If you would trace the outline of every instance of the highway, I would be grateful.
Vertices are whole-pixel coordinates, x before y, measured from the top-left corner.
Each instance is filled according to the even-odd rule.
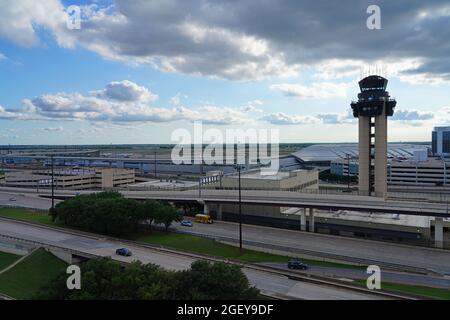
[[[392,213],[412,215],[444,217],[450,218],[449,206],[445,203],[429,202],[422,201],[416,202],[411,200],[405,201],[384,199],[376,197],[349,195],[344,194],[336,195],[319,194],[284,191],[243,190],[242,195],[242,203],[252,205],[264,205],[288,207],[302,207],[329,210],[345,210],[362,211],[376,213]],[[126,198],[141,199],[150,199],[171,201],[192,202],[202,201],[208,203],[237,203],[238,199],[238,190],[214,190],[209,189],[202,190],[200,196],[198,190],[176,191],[128,191],[124,190],[120,191]],[[88,194],[99,191],[89,191],[55,190],[55,196],[62,199],[76,196],[78,194]],[[0,192],[13,193],[36,194],[36,189],[31,189],[0,187]],[[51,193],[50,190],[40,190],[39,195],[48,197]]]
[[[274,245],[284,248],[287,253],[295,250],[316,252],[318,257],[322,254],[330,254],[357,259],[363,259],[406,266],[423,268],[440,273],[450,275],[450,251],[437,249],[402,245],[383,242],[327,235],[250,225],[243,225],[243,239],[264,248],[269,248]],[[216,221],[213,225],[207,225],[195,223],[193,228],[187,228],[176,225],[172,227],[180,231],[213,237],[222,237],[237,240],[238,226],[233,223]],[[51,203],[49,199],[39,198],[35,193],[19,195],[4,190],[0,195],[0,205],[10,205],[48,209]],[[17,201],[13,202],[9,201],[9,197],[16,197]]]
[[[174,270],[180,270],[187,269],[194,260],[190,257],[179,254],[162,252],[158,250],[126,244],[116,241],[90,237],[28,224],[21,223],[0,219],[0,235],[4,235],[66,248],[103,257],[110,256],[114,259],[119,261],[130,262],[134,260],[138,260],[144,263],[154,263],[164,268]],[[364,300],[381,299],[382,297],[366,293],[324,285],[320,285],[292,280],[284,276],[247,268],[243,268],[243,271],[249,279],[250,283],[266,293],[276,296],[292,299],[305,299],[342,300],[340,299]],[[128,247],[133,253],[133,257],[124,257],[115,255],[115,250],[121,247]]]
[[[398,265],[423,268],[440,273],[450,275],[450,251],[430,248],[389,243],[385,242],[351,238],[274,228],[251,225],[243,225],[243,241],[249,241],[262,248],[270,248],[274,246],[285,248],[285,252],[291,252],[297,250],[309,251],[359,259],[364,259]],[[175,224],[174,228],[183,232],[200,235],[206,235],[212,237],[221,237],[234,239],[236,242],[238,238],[238,224],[229,222],[214,221],[215,223],[208,225],[195,222],[193,227],[183,227]]]
[[[450,290],[450,277],[433,276],[392,271],[382,270],[381,275],[382,282],[388,282],[424,286],[439,288]],[[366,270],[361,269],[357,269],[333,267],[314,266],[309,266],[307,273],[314,275],[338,279],[358,279],[363,280],[367,278]],[[260,264],[265,265],[283,270],[288,270],[286,263],[262,263]]]
[[[242,193],[242,203],[250,205],[264,205],[288,207],[303,207],[330,210],[345,210],[362,211],[375,213],[379,212],[384,213],[393,213],[426,216],[450,217],[449,209],[446,203],[405,201],[391,200],[376,197],[349,195],[344,194],[338,195],[334,195],[280,191],[244,190]],[[202,201],[212,203],[238,203],[238,190],[202,190],[200,198],[198,190],[176,191],[120,191],[125,197],[136,199],[151,199],[172,201],[193,202]],[[82,191],[58,190],[55,195],[61,198],[74,197],[77,193],[84,194],[91,193],[96,191]],[[41,195],[49,196],[49,190],[41,191]]]
[[[51,200],[49,199],[40,197],[36,194],[30,193],[26,193],[10,192],[0,191],[0,206],[15,206],[43,210],[48,210],[51,206]],[[61,201],[57,200],[54,202],[57,203]],[[15,201],[11,201],[10,199],[15,199]]]

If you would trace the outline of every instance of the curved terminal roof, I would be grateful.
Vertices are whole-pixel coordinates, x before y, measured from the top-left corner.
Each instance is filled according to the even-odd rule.
[[[342,159],[347,159],[347,154],[349,154],[351,158],[358,158],[358,143],[346,144],[318,144],[309,146],[292,153],[292,156],[304,162],[319,162],[334,161]],[[429,146],[425,144],[402,144],[388,144],[388,158],[393,159],[409,159],[414,157],[414,151],[425,151]]]

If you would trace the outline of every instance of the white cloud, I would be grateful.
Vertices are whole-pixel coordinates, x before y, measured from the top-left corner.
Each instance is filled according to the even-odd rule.
[[[301,67],[314,66],[318,69],[318,79],[327,80],[356,75],[361,66],[378,59],[392,63],[399,61],[416,59],[421,64],[400,71],[397,75],[403,81],[434,84],[450,81],[449,47],[446,46],[450,21],[448,0],[415,1],[399,0],[395,3],[387,2],[383,4],[384,20],[383,29],[390,32],[369,32],[360,25],[365,12],[364,4],[359,1],[331,2],[325,5],[312,1],[284,1],[280,3],[269,1],[234,2],[218,0],[164,0],[142,1],[117,0],[81,6],[82,14],[81,30],[69,30],[66,26],[67,15],[61,0],[0,0],[0,36],[22,46],[28,47],[40,44],[39,31],[43,29],[53,35],[59,45],[65,47],[81,47],[99,54],[104,58],[118,60],[130,64],[145,64],[170,72],[178,72],[230,79],[259,79],[297,74]]]
[[[115,81],[108,84],[103,91],[98,94],[102,95],[107,98],[120,101],[127,101],[131,102],[136,101],[140,101],[144,102],[157,100],[158,96],[154,94],[148,89],[135,83],[128,80],[124,80],[122,81]]]
[[[287,83],[279,84],[275,84],[270,86],[270,90],[280,92],[284,94],[285,96],[294,97],[301,99],[326,99],[338,97],[342,98],[346,96],[347,90],[351,84],[347,83],[342,83],[322,82],[318,83],[316,82],[308,86],[297,84],[291,84]]]
[[[42,129],[43,131],[52,132],[60,132],[64,131],[64,128],[60,126],[56,127],[47,127]]]
[[[60,45],[65,47],[73,45],[73,39],[67,31],[66,24],[66,16],[65,9],[59,0],[20,0],[16,1],[4,0],[0,0],[0,37],[6,38],[19,45],[26,47],[30,47],[38,45],[40,41],[37,32],[37,28],[44,28],[52,33]]]
[[[261,112],[263,111],[259,108],[258,107],[264,104],[263,103],[261,100],[260,100],[256,99],[248,102],[240,108],[241,111],[246,112]]]
[[[10,110],[0,107],[0,119],[33,120],[49,120],[66,121],[83,120],[87,121],[125,123],[132,122],[153,122],[157,123],[179,121],[202,121],[206,124],[225,125],[248,123],[252,121],[241,108],[222,107],[211,105],[205,105],[190,109],[182,106],[170,108],[154,107],[148,104],[157,97],[146,88],[129,81],[116,81],[106,85],[105,89],[98,91],[92,91],[90,95],[83,95],[79,93],[67,93],[45,94],[32,99],[24,99],[20,110]],[[43,129],[49,131],[56,131],[55,127]]]
[[[434,114],[431,112],[423,112],[415,110],[395,110],[392,120],[403,121],[413,121],[426,120],[430,120],[434,118]]]
[[[320,120],[315,117],[310,116],[290,115],[280,112],[276,113],[268,114],[260,118],[260,120],[263,120],[275,125],[295,125],[312,124],[320,122],[318,121]]]

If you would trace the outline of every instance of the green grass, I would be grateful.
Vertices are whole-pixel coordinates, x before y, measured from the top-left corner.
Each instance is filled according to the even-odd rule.
[[[133,240],[180,250],[193,252],[202,254],[253,263],[262,262],[273,262],[286,263],[290,258],[286,256],[245,249],[241,253],[237,247],[230,245],[221,243],[211,239],[193,235],[177,233],[169,233],[154,231],[151,233],[140,234],[130,238]],[[316,260],[302,259],[307,264],[318,266],[349,268],[361,268],[358,266]]]
[[[43,212],[39,212],[26,209],[16,208],[0,208],[0,217],[13,218],[13,219],[22,220],[35,223],[39,223],[49,225],[56,225],[51,221],[51,217],[47,213]]]
[[[61,272],[65,270],[66,264],[48,252],[43,249],[39,249],[16,265],[15,267],[0,275],[0,293],[8,295],[16,299],[29,299],[35,296],[41,288],[52,280]]]
[[[21,257],[18,255],[12,254],[10,253],[0,252],[0,271],[11,265],[13,263]]]
[[[400,293],[417,295],[426,298],[444,300],[450,300],[450,290],[445,289],[441,288],[436,288],[416,285],[398,284],[399,283],[381,282],[381,290],[387,290]],[[367,282],[364,280],[355,280],[356,283],[365,286]]]
[[[153,231],[152,233],[146,233],[128,236],[131,240],[135,240],[179,250],[192,252],[219,257],[238,260],[244,262],[254,263],[261,262],[272,262],[287,263],[290,257],[279,255],[266,253],[258,251],[246,249],[241,253],[237,247],[220,243],[214,240],[194,235]],[[36,212],[31,210],[16,208],[12,209],[6,208],[0,208],[0,217],[6,217],[31,222],[54,226],[65,227],[51,221],[51,217],[47,214],[42,212]],[[301,259],[306,263],[311,265],[328,267],[343,268],[365,268],[358,266],[317,260]]]

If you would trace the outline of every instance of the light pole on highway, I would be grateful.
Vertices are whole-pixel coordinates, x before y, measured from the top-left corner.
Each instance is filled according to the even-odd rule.
[[[242,247],[242,206],[241,187],[241,167],[238,163],[236,166],[238,171],[238,187],[239,193],[238,191],[239,197],[239,248],[241,252],[243,248]]]
[[[157,164],[157,160],[156,157],[157,153],[158,152],[154,151],[154,175],[156,180],[157,172],[157,166],[156,168]]]
[[[52,154],[51,159],[51,178],[52,176],[51,187],[52,196],[51,199],[52,201],[51,208],[54,209],[54,157]]]

